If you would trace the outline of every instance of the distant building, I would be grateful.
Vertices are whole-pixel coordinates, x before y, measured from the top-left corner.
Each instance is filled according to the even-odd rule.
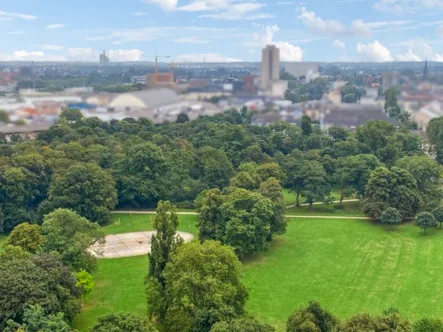
[[[382,74],[382,83],[383,91],[385,91],[389,89],[390,88],[398,86],[400,82],[399,81],[399,74],[395,72],[386,72]]]
[[[148,89],[167,87],[169,88],[173,88],[175,84],[174,80],[174,76],[172,72],[166,72],[164,73],[156,73],[148,74],[146,77],[146,85]]]
[[[317,63],[305,62],[290,62],[292,63],[287,63],[285,66],[285,71],[295,77],[298,78],[302,76],[307,77],[312,77],[319,76],[319,66]]]
[[[423,73],[423,78],[426,79],[428,78],[428,72],[429,74],[428,67],[428,62],[426,58],[425,65]]]
[[[280,77],[280,50],[274,45],[267,45],[262,51],[262,74],[261,72],[262,80],[262,89],[269,89],[273,81],[278,81]]]
[[[108,66],[110,62],[110,60],[108,56],[106,56],[106,51],[104,50],[102,54],[101,53],[99,58],[100,62],[100,66],[105,67],[103,66]]]

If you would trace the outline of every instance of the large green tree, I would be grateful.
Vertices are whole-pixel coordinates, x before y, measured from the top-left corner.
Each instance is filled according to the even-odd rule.
[[[276,330],[271,326],[260,322],[253,318],[245,317],[241,317],[243,318],[238,318],[228,322],[225,321],[216,323],[211,329],[210,332],[273,332]]]
[[[209,191],[204,199],[199,210],[198,227],[201,230],[199,235],[201,242],[209,239],[221,241],[222,243],[233,247],[238,255],[242,255],[265,250],[269,248],[269,242],[272,237],[271,225],[276,224],[274,225],[278,230],[274,214],[274,207],[272,201],[258,193],[239,188],[232,188],[220,197],[220,194],[214,191]]]
[[[389,169],[381,165],[371,173],[368,183],[366,187],[365,196],[362,205],[364,212],[371,217],[379,219],[383,211],[390,207],[397,209],[401,214],[403,218],[413,218],[420,207],[421,203],[420,193],[418,189],[416,181],[410,173],[406,170],[395,167]]]
[[[103,241],[104,235],[98,224],[92,223],[71,210],[65,209],[58,209],[53,212],[45,216],[41,231],[45,240],[42,246],[43,252],[56,252],[60,255],[61,259],[65,265],[76,271],[83,269],[90,272],[96,269],[96,258],[88,251],[89,247],[99,241]]]
[[[41,235],[40,228],[38,225],[32,225],[28,223],[23,223],[16,226],[8,238],[7,243],[9,245],[15,246],[19,247],[28,252],[32,253],[36,253],[40,248],[43,242],[43,239]]]
[[[428,229],[432,228],[436,228],[438,226],[438,222],[432,214],[428,212],[423,212],[418,214],[416,218],[416,222],[417,226],[424,230],[425,235],[426,234]]]
[[[98,322],[91,328],[91,332],[121,332],[125,331],[136,332],[157,332],[157,329],[147,320],[132,314],[118,313],[120,314],[111,314],[98,318]]]
[[[311,332],[327,332],[334,331],[339,321],[329,312],[323,308],[321,306],[318,302],[312,301],[305,307],[302,307],[295,311],[288,319],[286,326],[286,332],[300,332],[304,331]]]
[[[176,211],[176,207],[167,202],[160,201],[155,215],[153,219],[153,226],[157,233],[152,236],[151,243],[151,252],[148,254],[149,266],[148,274],[146,280],[146,290],[149,316],[152,318],[155,317],[162,323],[167,312],[166,289],[166,283],[163,272],[167,264],[170,260],[170,256],[182,245],[183,241],[177,234],[177,228],[179,224],[178,217]]]
[[[63,313],[66,320],[71,321],[80,310],[78,298],[81,294],[75,285],[75,278],[56,256],[46,254],[40,255],[30,255],[18,248],[9,246],[0,256],[0,329],[5,328],[7,320],[12,320],[22,323],[25,311],[30,305],[40,305],[44,310],[46,314],[54,314]]]
[[[56,174],[51,184],[47,201],[43,203],[42,209],[45,214],[57,208],[66,208],[75,211],[80,215],[93,222],[97,222],[102,225],[110,224],[111,220],[111,216],[110,212],[115,206],[117,202],[117,195],[113,178],[109,173],[103,170],[95,164],[75,164],[62,173]]]
[[[171,262],[167,266],[164,272],[166,283],[168,305],[167,322],[167,330],[171,332],[193,331],[200,332],[208,332],[216,322],[234,319],[244,314],[244,308],[247,298],[247,290],[241,281],[240,272],[240,263],[233,250],[214,241],[206,241],[202,244],[195,242],[182,245],[172,256]]]

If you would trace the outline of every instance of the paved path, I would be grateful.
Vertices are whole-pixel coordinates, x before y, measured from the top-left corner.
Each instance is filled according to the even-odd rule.
[[[144,232],[140,232],[109,235],[105,237],[105,243],[97,243],[90,247],[90,252],[95,256],[99,258],[112,258],[129,257],[145,255],[150,252],[152,235],[157,232],[152,231],[148,231]],[[189,242],[193,240],[194,236],[191,233],[177,232],[180,237],[182,237],[185,242]]]
[[[286,217],[291,218],[295,218],[318,219],[352,219],[357,220],[355,219],[364,220],[370,220],[371,218],[359,216],[349,216],[327,215],[319,215],[321,216],[313,215],[286,215]],[[116,214],[123,214],[144,215],[154,215],[157,213],[154,211],[131,211],[127,210],[123,211],[122,210],[118,211],[114,211],[111,213]],[[198,215],[198,213],[189,211],[190,212],[177,212],[177,215]]]

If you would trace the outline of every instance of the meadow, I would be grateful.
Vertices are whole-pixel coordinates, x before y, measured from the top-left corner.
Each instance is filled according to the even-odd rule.
[[[412,320],[425,316],[443,317],[443,303],[439,300],[443,289],[443,230],[433,229],[426,235],[412,223],[403,225],[392,231],[372,221],[367,220],[313,219],[291,219],[286,234],[275,239],[269,251],[243,259],[242,273],[244,282],[250,292],[246,310],[251,314],[283,331],[287,317],[298,307],[312,300],[316,300],[343,319],[361,311],[376,314],[389,307],[395,307]],[[147,257],[136,257],[99,261],[98,271],[95,275],[97,286],[84,305],[83,312],[74,320],[74,327],[82,331],[93,325],[98,317],[111,312],[131,312],[141,315],[146,315],[145,296],[143,282],[147,269]],[[153,229],[149,215],[114,215],[114,224],[104,228],[107,234]],[[180,216],[180,230],[196,234],[195,221],[197,216]]]

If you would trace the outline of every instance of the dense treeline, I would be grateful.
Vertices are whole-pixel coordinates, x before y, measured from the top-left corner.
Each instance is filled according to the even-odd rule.
[[[362,198],[364,211],[377,219],[388,206],[399,210],[404,218],[413,217],[420,207],[439,196],[438,187],[440,169],[436,162],[424,155],[421,138],[403,129],[398,129],[386,122],[372,121],[353,132],[340,128],[331,128],[326,133],[311,124],[309,118],[304,118],[301,127],[284,123],[275,123],[265,127],[255,127],[248,124],[250,117],[247,111],[238,112],[232,111],[212,117],[202,117],[194,121],[153,126],[147,119],[103,122],[96,118],[83,119],[78,110],[65,110],[59,122],[33,140],[23,141],[16,139],[12,142],[0,141],[0,208],[4,232],[10,232],[17,224],[27,221],[33,223],[41,222],[44,215],[58,208],[70,208],[89,220],[103,225],[110,222],[110,210],[116,207],[144,208],[155,207],[159,200],[170,200],[183,207],[192,206],[201,192],[210,189],[225,190],[229,185],[258,191],[256,167],[279,167],[283,174],[275,175],[282,185],[294,192],[297,198],[295,203],[299,205],[301,196],[308,203],[325,200],[334,191],[339,192],[342,197],[355,195]],[[431,125],[432,133],[436,132],[435,125]]]

